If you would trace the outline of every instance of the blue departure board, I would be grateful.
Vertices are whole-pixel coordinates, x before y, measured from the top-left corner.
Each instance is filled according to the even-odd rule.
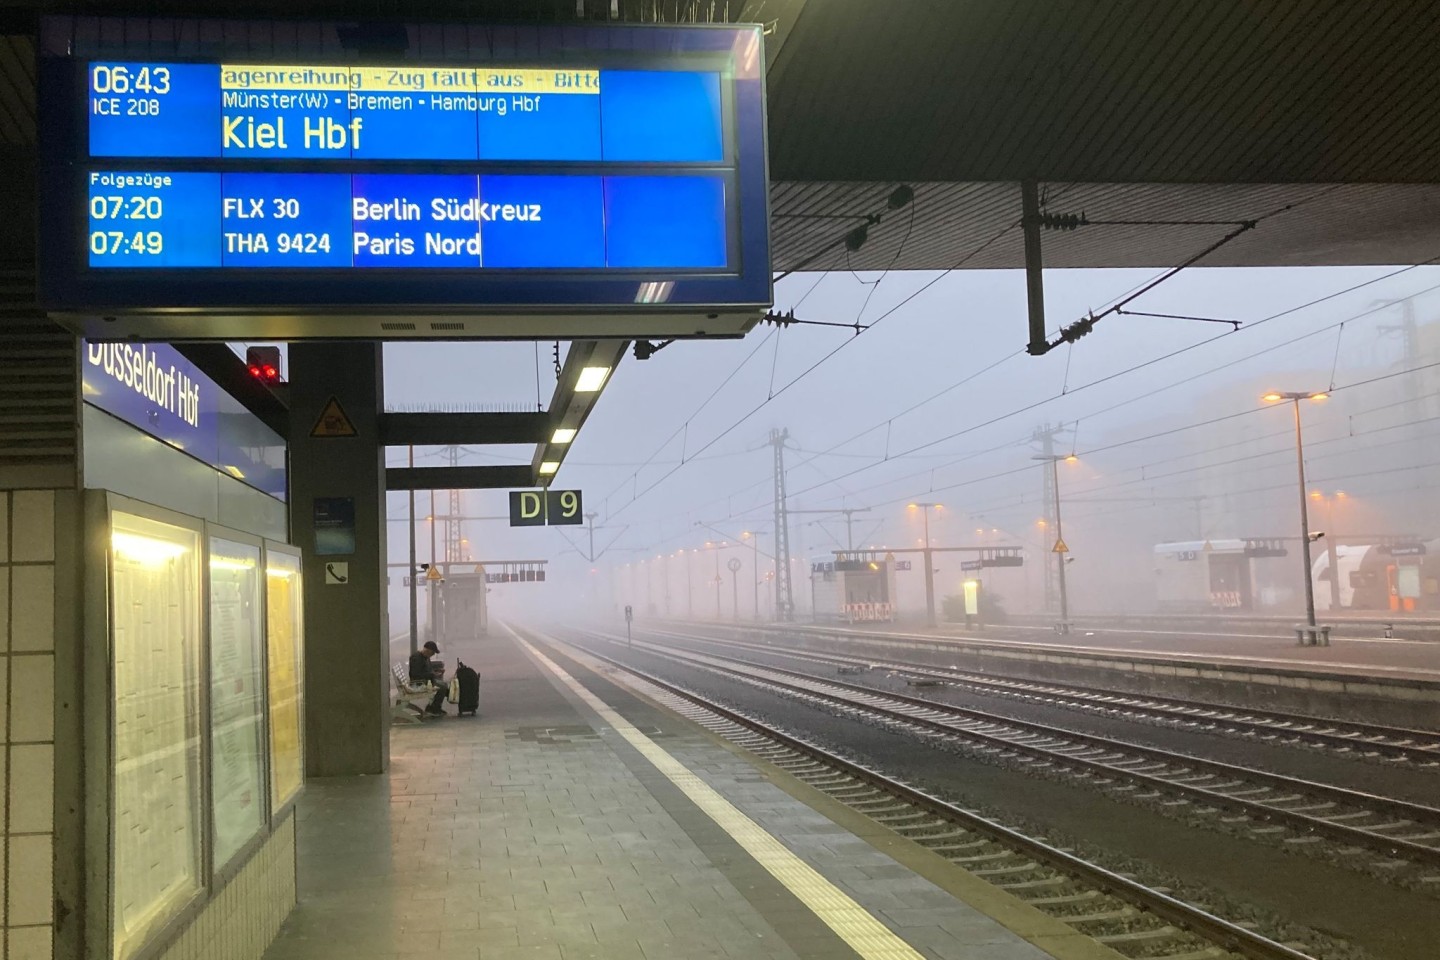
[[[427,160],[597,161],[719,163],[725,159],[719,72],[640,70],[421,68],[365,68],[121,62],[93,62],[88,65],[90,157],[185,157]]]
[[[320,23],[281,53],[201,21],[169,21],[147,33],[142,56],[77,27],[76,18],[47,18],[43,31],[66,30],[63,41],[43,45],[41,91],[47,118],[68,113],[75,122],[42,124],[43,195],[55,211],[42,235],[42,277],[48,303],[58,310],[273,308],[288,315],[338,307],[403,314],[411,306],[485,312],[539,307],[583,310],[624,305],[769,306],[770,286],[762,57],[755,27],[495,29],[454,44],[437,60],[418,48],[381,62],[335,62],[345,28]],[[406,27],[412,43],[428,28]]]
[[[372,173],[367,174],[91,171],[89,179],[89,266],[132,268],[183,267],[602,268],[724,269],[727,264],[724,178],[715,175],[601,176]]]

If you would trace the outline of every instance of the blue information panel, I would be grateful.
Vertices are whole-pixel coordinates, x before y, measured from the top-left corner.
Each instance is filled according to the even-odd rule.
[[[727,262],[724,176],[711,174],[598,176],[374,173],[365,174],[93,171],[89,174],[89,266],[105,268],[205,267],[283,268],[332,267],[561,269],[725,269]]]
[[[96,61],[88,64],[91,157],[179,157],[658,162],[718,164],[726,160],[720,72],[673,70],[478,69],[473,67],[352,68],[313,66],[152,63]]]
[[[691,306],[700,317],[738,304],[753,316],[771,303],[761,37],[756,26],[512,28],[406,28],[408,36],[467,36],[441,44],[445,63],[426,62],[419,48],[396,54],[394,64],[327,63],[324,55],[348,48],[343,25],[314,24],[298,30],[286,56],[266,56],[247,30],[190,21],[155,21],[146,41],[147,58],[114,56],[103,19],[96,32],[66,17],[42,23],[41,92],[46,116],[73,120],[42,124],[43,175],[42,284],[47,306],[61,314],[227,309],[294,316],[340,309],[403,316],[408,312],[646,311]]]

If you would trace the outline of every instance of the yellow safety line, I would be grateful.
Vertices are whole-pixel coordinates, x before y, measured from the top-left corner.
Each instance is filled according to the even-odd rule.
[[[735,806],[584,687],[507,625],[507,629],[534,657],[611,726],[819,918],[862,957],[875,960],[923,960],[921,954]]]

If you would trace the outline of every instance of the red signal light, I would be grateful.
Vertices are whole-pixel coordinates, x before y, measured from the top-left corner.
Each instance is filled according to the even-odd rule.
[[[276,346],[260,346],[258,347],[248,347],[246,353],[247,366],[250,374],[258,380],[268,385],[281,384],[280,348]]]

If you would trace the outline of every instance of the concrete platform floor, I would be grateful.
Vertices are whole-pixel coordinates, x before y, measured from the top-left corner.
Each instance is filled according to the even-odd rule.
[[[728,746],[694,725],[546,648],[498,628],[474,649],[445,650],[446,661],[463,660],[482,671],[481,715],[392,729],[392,768],[387,775],[310,781],[299,808],[299,903],[265,960],[398,957],[689,960],[693,958],[943,958],[947,960],[1096,960],[1118,956],[897,835],[822,796],[778,769]]]

